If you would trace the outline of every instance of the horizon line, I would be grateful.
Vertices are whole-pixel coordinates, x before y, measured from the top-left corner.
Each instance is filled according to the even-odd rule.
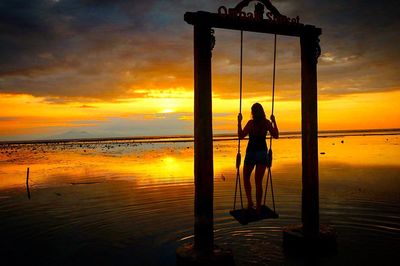
[[[174,135],[155,135],[141,136],[119,137],[105,137],[81,138],[59,139],[47,139],[25,140],[0,140],[0,145],[19,144],[41,144],[60,143],[83,142],[96,142],[119,141],[134,141],[135,143],[152,142],[190,142],[194,141],[194,135],[185,134],[181,135],[176,134]],[[381,134],[372,134],[374,133],[397,132],[391,135],[400,134],[400,128],[387,128],[383,129],[363,129],[341,130],[318,130],[318,137],[326,137],[355,136],[366,135],[361,133],[368,133],[367,135],[383,135]],[[233,140],[237,139],[237,133],[220,133],[218,134],[213,134],[213,141]],[[280,132],[280,138],[290,138],[301,137],[302,130],[298,131],[286,131]],[[328,135],[333,134],[335,135]]]

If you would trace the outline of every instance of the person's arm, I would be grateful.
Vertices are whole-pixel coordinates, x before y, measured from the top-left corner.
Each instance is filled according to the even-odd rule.
[[[275,116],[273,115],[270,116],[272,124],[271,122],[270,126],[270,130],[269,128],[270,133],[273,138],[278,139],[279,137],[279,132],[278,128],[275,118]]]
[[[247,123],[244,129],[242,129],[242,123],[241,125],[242,119],[242,115],[240,112],[238,115],[238,137],[239,139],[243,139],[249,134],[250,122],[250,121]]]

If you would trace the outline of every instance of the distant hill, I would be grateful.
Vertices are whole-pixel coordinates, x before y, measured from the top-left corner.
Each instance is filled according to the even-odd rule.
[[[41,143],[61,143],[85,141],[85,142],[92,141],[100,142],[101,141],[133,141],[137,143],[176,142],[193,142],[194,138],[193,135],[181,135],[159,136],[140,136],[118,137],[114,137],[110,136],[106,137],[101,137],[101,133],[93,135],[85,131],[71,130],[70,131],[57,135],[50,136],[46,138],[26,140],[0,140],[0,145],[5,144],[18,144]],[[400,128],[396,128],[392,129],[378,129],[356,130],[332,130],[318,131],[318,138],[334,137],[357,136],[392,135],[400,135]],[[217,134],[213,135],[213,141],[233,140],[237,140],[237,135],[234,133],[227,133],[223,134]],[[301,138],[301,132],[296,131],[288,132],[280,132],[280,138]]]
[[[80,139],[93,138],[95,137],[91,134],[85,131],[73,130],[71,130],[64,133],[58,135],[54,135],[49,138],[52,139]]]

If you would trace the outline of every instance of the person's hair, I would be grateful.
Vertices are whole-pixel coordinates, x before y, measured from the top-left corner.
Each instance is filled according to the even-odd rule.
[[[253,119],[255,123],[256,123],[267,120],[266,119],[266,116],[263,108],[261,104],[260,103],[256,103],[251,106],[252,115]]]

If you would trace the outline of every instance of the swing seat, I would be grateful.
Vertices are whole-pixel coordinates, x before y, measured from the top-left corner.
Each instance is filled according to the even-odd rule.
[[[258,221],[266,219],[274,219],[279,218],[279,215],[268,207],[269,206],[263,205],[262,204],[260,214],[257,214],[256,210],[252,208],[250,209],[241,209],[231,210],[230,213],[239,223],[243,225],[247,225],[249,223]]]

